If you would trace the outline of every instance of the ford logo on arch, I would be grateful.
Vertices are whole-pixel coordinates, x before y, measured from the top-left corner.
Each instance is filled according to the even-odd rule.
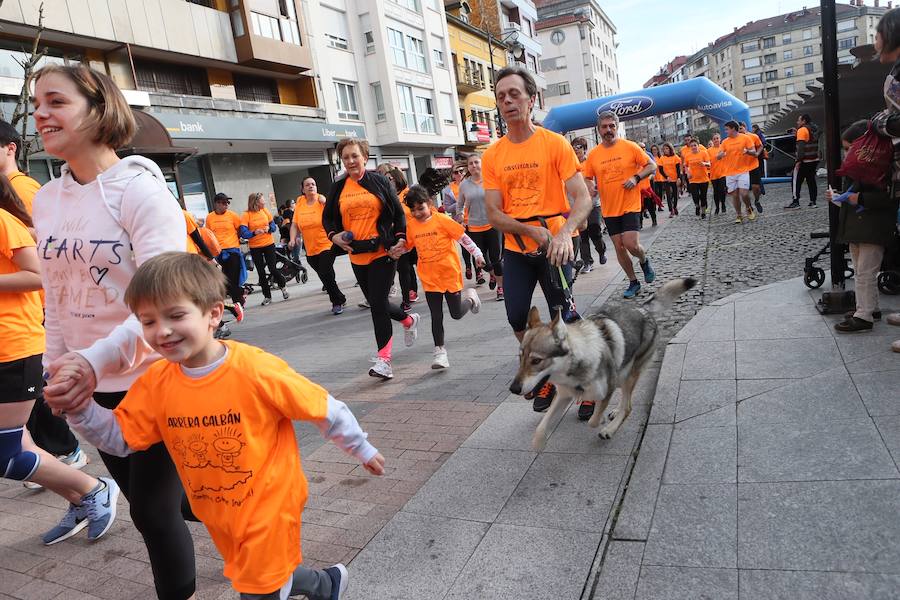
[[[598,108],[597,113],[609,110],[615,113],[620,119],[634,117],[643,113],[650,109],[654,103],[651,98],[644,96],[631,96],[610,101],[602,105]]]

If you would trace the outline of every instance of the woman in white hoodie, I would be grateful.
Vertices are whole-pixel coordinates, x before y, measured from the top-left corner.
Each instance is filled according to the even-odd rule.
[[[47,153],[66,161],[60,177],[43,186],[34,199],[34,219],[43,285],[46,293],[46,348],[43,365],[50,378],[44,394],[63,406],[74,407],[94,399],[103,406],[114,409],[134,381],[158,357],[142,337],[142,326],[124,303],[124,291],[139,265],[164,251],[186,251],[185,221],[156,164],[138,155],[119,159],[114,150],[130,142],[136,127],[130,107],[110,78],[87,67],[50,65],[34,75],[34,119]],[[100,452],[104,463],[128,499],[133,522],[145,539],[159,599],[183,600],[194,596],[195,576],[193,541],[180,513],[183,491],[171,458],[161,443],[123,459]],[[55,378],[57,372],[77,372],[75,378]]]

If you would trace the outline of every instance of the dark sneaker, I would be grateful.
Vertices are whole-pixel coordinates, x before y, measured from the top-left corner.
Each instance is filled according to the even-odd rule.
[[[346,568],[343,564],[339,563],[324,569],[331,579],[332,585],[331,595],[329,600],[340,600],[343,594],[347,589],[349,581],[349,576]]]
[[[814,200],[809,202],[808,207],[816,207],[816,200],[815,202]]]
[[[467,280],[471,280],[472,278],[472,269],[470,268],[466,268],[465,271],[465,277]]]
[[[547,410],[551,404],[556,394],[556,388],[552,383],[546,382],[534,396],[533,403],[533,410],[536,412],[543,412]]]
[[[578,420],[583,421],[590,419],[594,412],[595,404],[593,401],[583,401],[578,408]]]
[[[45,545],[52,545],[65,540],[78,533],[88,525],[88,521],[84,507],[70,504],[66,512],[58,524],[53,528],[42,536],[42,540]]]
[[[834,329],[839,332],[846,333],[866,332],[871,331],[873,327],[873,323],[851,316],[850,318],[846,319],[842,322],[834,325]]]
[[[762,205],[760,201],[756,199],[755,204],[755,205],[757,212],[762,213],[763,213],[764,210]]]
[[[98,539],[108,532],[116,517],[116,504],[120,491],[118,486],[112,478],[100,477],[100,481],[105,484],[101,489],[91,493],[82,498],[82,502],[88,521],[88,539],[93,541]]]
[[[411,304],[408,302],[401,302],[400,306],[402,311],[408,314],[411,310]]]
[[[605,253],[600,255],[598,261],[601,265],[607,263],[607,258],[605,254]],[[653,225],[656,226],[656,222],[654,220]]]
[[[282,287],[281,290],[284,301],[285,300],[289,299],[290,296],[288,291],[286,287]]]
[[[627,299],[634,298],[641,289],[641,284],[637,281],[632,281],[629,286],[623,294],[623,297]]]
[[[504,291],[502,287],[498,287],[497,290],[496,297],[496,301],[500,302],[505,300]]]
[[[497,285],[497,281],[494,275],[492,273],[489,278],[489,287],[490,291],[495,289]]]
[[[476,272],[476,285],[482,285],[486,283],[483,272],[480,268]]]
[[[872,314],[873,320],[878,321],[882,320],[882,314],[880,310],[878,311],[873,311]],[[854,316],[855,311],[849,311],[844,314],[845,319],[848,319]]]
[[[798,201],[794,201],[789,204],[783,207],[785,209],[799,209],[800,205]]]
[[[337,304],[332,306],[332,314],[336,316],[342,314],[344,310],[344,306],[340,304]]]
[[[642,263],[639,264],[644,274],[645,280],[647,283],[651,283],[655,280],[656,276],[655,272],[652,267],[648,258]]]
[[[266,297],[261,303],[261,306],[266,306],[271,304],[272,300],[270,297]]]

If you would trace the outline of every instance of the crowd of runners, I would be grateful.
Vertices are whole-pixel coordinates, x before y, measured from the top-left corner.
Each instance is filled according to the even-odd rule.
[[[271,304],[271,282],[289,298],[276,253],[301,266],[301,245],[337,316],[348,302],[335,277],[334,260],[346,253],[372,321],[376,352],[367,373],[384,381],[393,378],[393,322],[400,322],[406,347],[416,343],[420,316],[412,307],[423,294],[430,314],[434,370],[450,367],[443,307],[454,321],[481,310],[483,284],[504,308],[514,337],[523,339],[535,289],[539,285],[549,313],[570,322],[580,319],[572,292],[576,274],[592,272],[595,260],[606,263],[606,235],[629,282],[623,298],[637,298],[657,274],[639,236],[646,219],[656,226],[658,210],[678,218],[680,196],[689,192],[698,220],[726,214],[729,196],[736,224],[755,221],[762,212],[764,135],[732,120],[724,124],[725,138],[715,134],[706,147],[688,134],[678,151],[669,143],[649,147],[623,138],[615,112],[598,113],[598,142],[592,149],[584,137],[571,140],[537,125],[531,116],[538,90],[528,70],[513,65],[497,72],[494,95],[508,133],[484,152],[460,159],[449,175],[428,171],[411,187],[401,171],[388,164],[368,171],[369,145],[365,139],[346,138],[336,146],[344,172],[323,196],[311,176],[300,182],[300,197],[274,215],[263,194],[252,194],[242,216],[230,210],[230,196],[216,193],[212,210],[200,225],[177,205],[155,163],[138,155],[120,159],[114,149],[125,146],[136,129],[131,110],[110,77],[86,67],[51,65],[34,75],[34,118],[46,152],[65,162],[60,176],[42,187],[17,169],[17,131],[0,123],[0,467],[3,477],[50,490],[69,501],[63,517],[42,539],[46,545],[62,542],[86,528],[89,540],[101,539],[114,523],[119,492],[128,498],[133,523],[146,542],[157,595],[166,600],[194,598],[196,583],[193,542],[184,520],[203,521],[225,561],[225,573],[243,599],[282,598],[301,593],[313,599],[338,599],[349,579],[343,564],[319,571],[301,566],[300,520],[307,493],[291,421],[308,420],[375,475],[383,474],[385,460],[371,444],[347,406],[270,354],[246,344],[218,339],[225,311],[243,318],[247,264],[240,246],[247,242],[265,305]],[[816,129],[805,115],[798,124],[799,155],[793,208],[798,205],[800,182],[805,181],[815,204]],[[97,448],[110,476],[94,478],[80,470],[87,462],[70,427]],[[557,392],[551,382],[529,392],[536,412],[546,411]],[[589,420],[595,407],[587,400],[578,407],[578,419]],[[889,46],[900,55],[900,40],[890,38]],[[275,246],[278,229],[287,249]],[[397,282],[401,301],[391,300]]]

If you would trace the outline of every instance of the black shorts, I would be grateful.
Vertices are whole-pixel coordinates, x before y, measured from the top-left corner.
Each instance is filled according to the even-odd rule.
[[[639,231],[641,227],[641,212],[628,212],[620,216],[612,217],[604,217],[604,222],[610,236],[621,234],[630,231]]]
[[[38,354],[26,358],[0,363],[0,404],[20,402],[37,399],[41,395],[43,384],[42,354]]]
[[[762,166],[752,170],[749,173],[750,185],[760,185],[763,172]]]

